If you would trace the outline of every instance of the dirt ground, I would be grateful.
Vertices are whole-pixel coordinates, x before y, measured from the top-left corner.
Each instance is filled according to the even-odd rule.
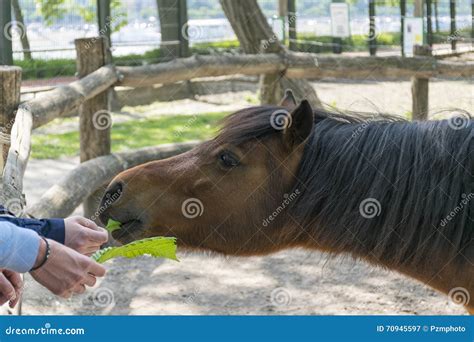
[[[264,257],[242,258],[228,258],[205,254],[179,254],[181,262],[165,261],[144,257],[133,260],[112,260],[106,264],[108,271],[107,275],[96,287],[85,294],[68,300],[58,299],[34,283],[31,279],[27,279],[22,313],[27,315],[62,314],[100,315],[105,314],[141,315],[256,314],[318,315],[333,314],[465,314],[464,309],[450,302],[448,298],[419,283],[401,275],[345,257],[333,259],[321,253],[301,250],[288,250],[280,253]],[[394,82],[367,80],[363,82],[341,82],[325,81],[314,84],[323,102],[345,109],[389,112],[402,115],[411,110],[410,81]],[[31,160],[25,178],[25,186],[28,202],[33,203],[56,180],[78,163],[77,157],[58,160]],[[430,83],[430,106],[432,113],[447,108],[460,108],[472,111],[474,107],[474,81],[439,81],[435,80]],[[248,105],[244,99],[249,93],[220,95],[209,98],[200,98],[200,102],[185,100],[150,106],[151,116],[172,111],[180,112],[220,110]]]

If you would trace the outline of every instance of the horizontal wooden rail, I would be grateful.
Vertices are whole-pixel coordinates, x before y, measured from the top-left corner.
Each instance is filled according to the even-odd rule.
[[[97,189],[110,181],[116,175],[120,172],[137,165],[154,160],[163,159],[182,153],[192,148],[198,144],[197,140],[185,143],[160,145],[156,147],[143,148],[135,151],[111,154],[106,156],[99,157],[82,163],[70,172],[61,180],[44,193],[38,202],[31,206],[28,206],[26,211],[28,215],[40,218],[45,217],[65,217],[69,215],[89,196]],[[97,212],[97,216],[101,213]]]
[[[90,99],[103,92],[115,84],[118,80],[118,76],[113,65],[108,65],[101,68],[81,79],[64,86],[57,87],[53,90],[41,93],[39,96],[23,104],[23,107],[27,108],[33,115],[33,129],[45,124],[58,117],[60,117],[69,112],[76,109],[86,100]]]
[[[43,95],[30,101],[24,103],[19,106],[12,129],[11,136],[11,145],[9,149],[3,175],[3,183],[4,191],[17,192],[21,195],[23,178],[31,150],[31,137],[32,129],[41,126],[58,117],[78,107],[86,100],[93,97],[111,87],[118,79],[118,77],[113,66],[105,66],[90,75],[68,85],[59,87],[51,91],[43,93]]]
[[[124,76],[119,85],[135,87],[148,86],[155,84],[171,83],[201,77],[221,76],[235,74],[255,75],[278,72],[286,72],[286,76],[293,78],[323,78],[327,77],[346,78],[391,77],[395,78],[416,77],[470,77],[474,75],[474,61],[458,62],[439,60],[433,57],[378,57],[374,56],[366,57],[323,56],[309,53],[291,53],[284,54],[236,55],[206,56],[194,56],[187,58],[175,59],[171,61],[152,65],[132,67],[117,67],[118,72]]]

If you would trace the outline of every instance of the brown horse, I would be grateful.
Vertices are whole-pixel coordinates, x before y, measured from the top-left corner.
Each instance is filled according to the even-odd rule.
[[[449,295],[453,301],[464,304],[470,313],[474,313],[474,121],[468,116],[443,121],[411,122],[384,116],[380,118],[338,114],[320,110],[313,111],[309,103],[304,100],[297,106],[291,93],[287,93],[280,106],[260,106],[242,110],[227,117],[218,136],[181,155],[144,164],[121,173],[110,183],[102,204],[107,207],[100,218],[105,222],[110,218],[123,222],[123,229],[112,234],[121,243],[152,236],[177,236],[180,246],[239,256],[261,255],[295,247],[321,250],[331,253],[345,253],[411,276]]]

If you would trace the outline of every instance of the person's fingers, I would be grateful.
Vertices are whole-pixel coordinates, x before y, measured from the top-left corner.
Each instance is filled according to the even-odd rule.
[[[5,271],[4,272],[5,276],[9,279],[11,283],[16,290],[21,290],[23,286],[23,281],[20,274],[19,273],[7,270]]]
[[[108,241],[108,233],[105,229],[98,227],[98,229],[96,230],[91,230],[87,232],[87,235],[89,239],[95,242],[102,244]]]
[[[92,287],[96,284],[97,278],[90,274],[89,273],[84,281],[84,284],[90,287]]]
[[[60,297],[67,299],[72,297],[72,291],[66,291],[61,294],[60,293]]]
[[[16,294],[15,289],[8,279],[7,279],[3,273],[0,273],[0,293],[7,298],[7,302],[9,300],[15,300],[16,298]],[[1,303],[4,304],[5,302]]]
[[[91,220],[84,217],[78,216],[77,218],[77,222],[82,225],[93,230],[97,230],[97,228],[99,228],[95,222]]]
[[[101,245],[90,245],[92,246],[87,246],[81,253],[89,256],[93,254],[94,253],[99,250]]]
[[[75,286],[72,290],[73,293],[80,294],[84,293],[86,290],[85,286],[83,284],[79,284]]]
[[[12,308],[13,309],[19,301],[21,297],[21,294],[18,294],[15,299],[9,301],[9,305],[11,309]]]
[[[16,295],[14,299],[10,300],[9,307],[14,308],[18,302],[20,300],[23,286],[23,282],[20,274],[16,272],[10,271],[5,271],[4,273],[11,283],[15,289],[16,293]]]
[[[100,264],[96,262],[92,261],[89,268],[89,273],[97,277],[101,277],[105,275],[106,271],[105,267]]]

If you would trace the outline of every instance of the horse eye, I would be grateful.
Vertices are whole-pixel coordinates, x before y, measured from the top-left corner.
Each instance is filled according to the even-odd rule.
[[[219,156],[219,160],[222,165],[227,168],[231,168],[236,166],[240,163],[239,162],[231,153],[227,152],[222,152]]]

